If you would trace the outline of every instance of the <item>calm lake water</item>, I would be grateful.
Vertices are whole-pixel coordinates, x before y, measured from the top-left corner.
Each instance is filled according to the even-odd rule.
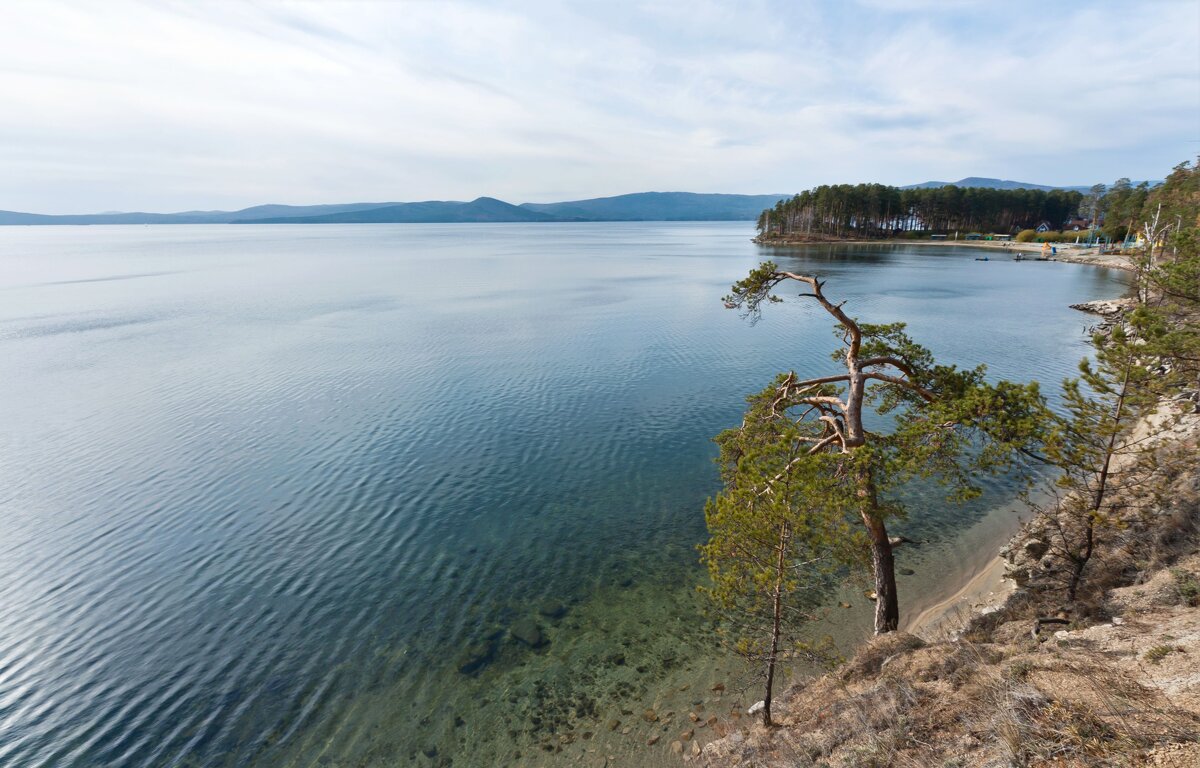
[[[717,489],[711,437],[739,420],[744,397],[784,370],[831,371],[831,320],[808,302],[772,306],[753,328],[719,302],[730,284],[764,258],[829,279],[825,292],[863,320],[909,322],[911,333],[944,360],[969,365],[986,361],[995,376],[1056,382],[1074,371],[1090,319],[1066,305],[1124,292],[1122,275],[1070,264],[974,260],[975,250],[910,246],[767,251],[750,243],[750,224],[639,224],[69,227],[0,227],[0,766],[492,765],[574,760],[656,763],[683,718],[647,724],[643,710],[725,713],[754,699],[720,651],[694,594],[704,499]],[[897,529],[929,543],[899,556],[917,575],[901,582],[901,601],[934,589],[975,526],[1012,494],[997,480],[985,501],[965,510],[932,499]],[[862,599],[838,621],[854,636],[866,630],[871,605]]]

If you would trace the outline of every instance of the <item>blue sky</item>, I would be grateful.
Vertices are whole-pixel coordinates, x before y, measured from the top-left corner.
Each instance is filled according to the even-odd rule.
[[[1194,0],[987,2],[955,0],[564,2],[307,2],[10,0],[0,19],[0,209],[50,212],[235,208],[253,204],[445,199],[491,195],[514,202],[563,200],[650,190],[762,193],[793,192],[821,183],[872,181],[897,184],[980,175],[1056,184],[1087,184],[1120,176],[1162,178],[1174,164],[1200,154],[1200,4]]]

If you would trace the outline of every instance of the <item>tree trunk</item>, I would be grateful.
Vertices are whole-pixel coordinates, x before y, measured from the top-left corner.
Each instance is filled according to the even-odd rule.
[[[1086,531],[1085,544],[1083,550],[1078,557],[1072,558],[1072,569],[1068,586],[1067,597],[1069,603],[1074,603],[1076,599],[1078,588],[1082,580],[1083,572],[1091,556],[1094,546],[1094,519],[1089,518]]]
[[[782,620],[782,600],[783,582],[787,564],[786,557],[789,535],[789,527],[786,523],[781,526],[777,562],[776,578],[773,597],[773,622],[771,642],[767,663],[766,686],[764,701],[763,718],[764,726],[769,727],[773,726],[771,712],[774,676],[777,659]]]
[[[886,528],[883,522],[864,509],[862,513],[862,517],[870,538],[876,597],[874,631],[876,635],[897,631],[899,622],[898,599],[895,577],[895,569],[892,548]]]
[[[1097,485],[1086,522],[1084,546],[1078,556],[1074,560],[1068,588],[1068,602],[1074,603],[1084,570],[1094,552],[1096,519],[1103,507],[1113,459],[1118,450],[1117,442],[1125,416],[1126,401],[1130,386],[1131,370],[1133,362],[1126,358],[1122,382],[1112,420],[1112,425],[1104,451],[1103,459],[1097,480]]]

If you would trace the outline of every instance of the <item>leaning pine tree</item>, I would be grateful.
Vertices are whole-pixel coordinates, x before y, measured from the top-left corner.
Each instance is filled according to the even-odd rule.
[[[789,470],[806,465],[809,457],[826,456],[821,466],[828,482],[822,500],[837,510],[847,510],[861,524],[870,557],[876,595],[875,634],[897,631],[900,622],[892,547],[886,523],[905,511],[897,496],[901,485],[916,477],[933,477],[951,487],[954,496],[965,499],[979,492],[970,480],[975,472],[1008,470],[1019,452],[1036,443],[1046,421],[1045,405],[1036,384],[985,383],[983,365],[969,371],[935,364],[932,355],[905,335],[903,324],[873,325],[857,322],[824,296],[823,283],[815,277],[778,270],[777,265],[767,261],[735,285],[724,301],[727,308],[742,308],[753,320],[758,318],[763,303],[783,301],[771,292],[781,284],[795,282],[810,288],[809,296],[834,318],[843,347],[832,356],[844,366],[844,372],[822,377],[802,378],[791,372],[777,381],[768,409],[778,419],[787,419],[798,428],[796,439],[806,445],[789,463],[763,478],[767,486],[790,481]],[[887,432],[867,430],[863,416],[870,411],[891,416]]]

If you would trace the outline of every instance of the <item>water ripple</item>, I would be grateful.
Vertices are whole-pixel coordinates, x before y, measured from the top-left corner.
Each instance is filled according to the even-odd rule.
[[[54,267],[23,264],[0,316],[0,340],[20,343],[21,356],[0,356],[0,521],[0,764],[49,766],[308,765],[325,755],[367,765],[394,765],[432,750],[459,765],[489,765],[537,748],[529,713],[588,700],[616,708],[618,679],[635,691],[660,673],[668,643],[716,664],[707,627],[690,613],[703,499],[716,487],[711,436],[739,419],[744,396],[784,369],[826,371],[833,338],[826,318],[801,302],[780,305],[753,329],[718,304],[722,291],[763,255],[746,241],[744,227],[637,224],[523,229],[519,226],[338,228],[316,236],[289,228],[109,228],[100,233],[45,231],[16,251],[57,253]],[[1074,371],[1087,321],[1065,305],[1121,292],[1117,277],[1068,265],[990,265],[985,277],[969,255],[901,248],[853,256],[831,250],[782,252],[777,258],[830,279],[827,289],[866,321],[909,320],[911,333],[942,357],[968,366],[987,361],[992,375],[1053,381]],[[986,500],[966,509],[949,508],[935,489],[912,488],[906,533],[934,542],[906,557],[922,563],[1012,493],[1003,479],[985,481]],[[551,648],[531,651],[507,631],[522,617],[537,620]],[[162,281],[149,296],[134,278],[160,276],[167,255],[189,278]],[[489,650],[482,673],[460,674],[461,652],[472,643]],[[617,647],[631,663],[602,674],[595,667]],[[563,601],[565,619],[540,612],[546,599]],[[31,282],[79,288],[30,292]],[[447,282],[446,265],[471,266]]]

